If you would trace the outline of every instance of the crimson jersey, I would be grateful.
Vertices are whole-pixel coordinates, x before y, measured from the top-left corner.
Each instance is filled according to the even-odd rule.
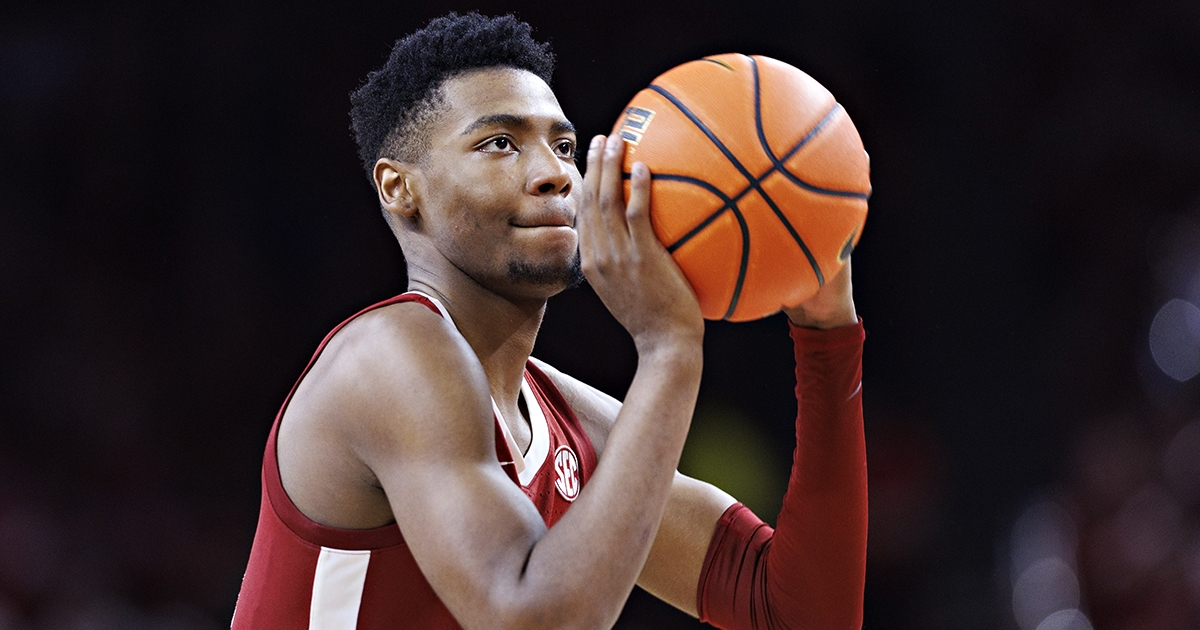
[[[262,473],[262,498],[258,525],[232,623],[233,630],[323,630],[403,628],[443,629],[460,628],[422,575],[396,524],[369,530],[347,530],[320,525],[304,516],[288,497],[282,485],[276,455],[276,439],[279,423],[295,390],[295,385],[277,416],[268,437]],[[527,363],[521,390],[529,410],[532,438],[528,452],[521,458],[501,416],[496,412],[496,452],[503,469],[534,503],[548,526],[552,526],[565,512],[596,468],[596,454],[580,423],[550,379],[532,363]],[[337,326],[322,342],[296,385],[303,379],[331,338],[348,323],[369,310],[403,302],[420,302],[449,320],[449,315],[434,298],[411,291],[369,307]]]

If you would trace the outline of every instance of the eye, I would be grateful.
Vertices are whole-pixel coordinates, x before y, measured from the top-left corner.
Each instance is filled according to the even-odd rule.
[[[572,159],[576,158],[576,151],[575,142],[571,140],[564,140],[554,145],[555,152],[561,157]]]
[[[508,136],[497,136],[486,141],[479,145],[479,148],[486,151],[501,152],[507,152],[512,151],[516,148],[513,142]]]

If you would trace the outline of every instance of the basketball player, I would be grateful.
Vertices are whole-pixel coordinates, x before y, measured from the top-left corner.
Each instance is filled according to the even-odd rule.
[[[675,263],[655,238],[648,219],[649,174],[643,164],[633,165],[630,203],[622,197],[623,140],[596,136],[587,150],[586,178],[575,167],[576,135],[548,85],[553,57],[522,22],[471,15],[441,18],[396,44],[388,62],[352,96],[354,129],[379,202],[407,260],[409,292],[361,312],[330,333],[286,401],[267,440],[259,525],[233,621],[234,629],[453,628],[611,628],[635,584],[694,616],[724,628],[860,628],[866,529],[865,463],[859,390],[862,329],[852,304],[849,266],[806,303],[788,309],[798,362],[799,444],[783,509],[774,531],[723,491],[675,472],[696,401],[704,325],[696,299]],[[530,357],[548,298],[579,281],[580,271],[634,340],[638,355],[637,371],[624,401],[618,401]]]

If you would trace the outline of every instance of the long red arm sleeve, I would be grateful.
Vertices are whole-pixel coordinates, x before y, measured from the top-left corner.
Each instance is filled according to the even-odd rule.
[[[728,630],[791,629],[861,629],[866,551],[867,519],[867,476],[861,400],[861,353],[865,333],[860,323],[827,331],[790,327],[795,345],[798,412],[796,423],[797,441],[791,475],[776,529],[772,530],[741,504],[732,505],[719,520],[703,566],[697,594],[700,620]]]

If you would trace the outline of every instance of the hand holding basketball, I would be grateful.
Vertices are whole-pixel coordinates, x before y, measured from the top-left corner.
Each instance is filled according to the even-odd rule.
[[[583,184],[583,195],[577,221],[582,271],[607,308],[629,332],[641,351],[658,342],[682,339],[696,342],[703,337],[703,321],[695,295],[679,268],[655,236],[649,217],[650,174],[644,164],[631,164],[628,204],[623,193],[624,140],[615,134],[607,139],[601,136],[594,137],[587,155],[587,168]]]
[[[613,129],[627,140],[626,168],[636,159],[647,164],[653,173],[649,217],[656,233],[694,288],[705,318],[739,321],[757,319],[805,301],[841,270],[862,233],[870,190],[868,159],[853,123],[828,91],[810,76],[787,64],[766,57],[726,54],[693,61],[667,71],[634,97]]]
[[[783,307],[783,311],[796,326],[825,329],[853,324],[858,321],[852,293],[851,262],[848,258],[846,263],[836,276],[829,280],[812,296],[798,305]]]

